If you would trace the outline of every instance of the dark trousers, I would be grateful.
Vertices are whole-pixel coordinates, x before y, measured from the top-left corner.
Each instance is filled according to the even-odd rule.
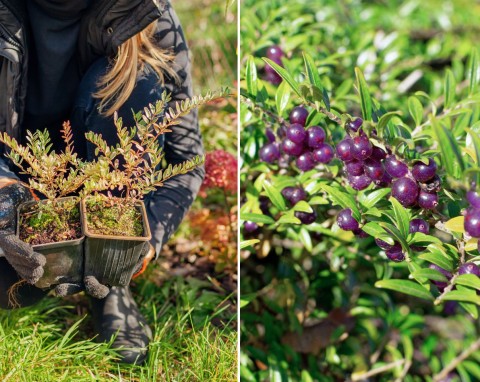
[[[91,160],[95,158],[94,147],[86,141],[84,134],[89,131],[100,133],[109,145],[113,145],[118,142],[113,117],[106,117],[99,112],[99,101],[92,96],[98,89],[97,83],[99,79],[107,70],[108,62],[107,58],[101,58],[92,64],[81,81],[72,111],[70,120],[74,137],[75,150],[81,158]],[[118,115],[122,118],[124,126],[134,126],[133,113],[140,111],[149,104],[161,98],[163,88],[158,82],[158,76],[147,66],[137,79],[136,85],[131,95],[118,111]],[[15,271],[4,258],[0,258],[0,308],[5,309],[13,308],[9,303],[8,290],[20,280]],[[26,284],[22,284],[16,289],[16,300],[20,306],[27,306],[35,303],[45,296],[47,292]],[[161,136],[162,141],[159,143],[163,144],[163,136]]]

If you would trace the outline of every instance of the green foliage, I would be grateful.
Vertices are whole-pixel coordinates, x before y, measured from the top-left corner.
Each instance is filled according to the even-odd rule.
[[[348,378],[353,380],[406,381],[439,380],[445,371],[452,371],[463,381],[476,381],[476,371],[467,365],[478,359],[478,313],[477,278],[458,274],[459,267],[466,262],[478,263],[477,241],[463,231],[462,210],[468,206],[464,196],[479,175],[480,95],[478,91],[478,52],[471,46],[477,29],[468,19],[473,14],[480,15],[480,7],[458,1],[447,12],[438,1],[380,2],[324,2],[320,8],[308,1],[291,2],[276,0],[245,3],[241,24],[242,47],[241,118],[242,193],[241,220],[256,222],[260,228],[252,233],[242,231],[243,262],[241,268],[242,309],[241,338],[242,343],[241,376],[244,381],[277,380],[333,381]],[[438,206],[432,210],[404,207],[391,195],[391,189],[373,184],[361,192],[351,188],[338,158],[304,173],[292,165],[260,162],[259,151],[268,141],[265,134],[268,127],[277,135],[282,125],[288,125],[289,110],[301,103],[309,110],[306,126],[320,125],[325,131],[327,144],[336,145],[346,134],[345,124],[354,117],[363,117],[363,131],[375,146],[388,150],[411,166],[416,162],[435,158],[441,183]],[[300,186],[308,193],[306,203],[318,216],[313,224],[302,224],[296,216],[297,207],[280,201],[282,188]],[[342,230],[336,224],[336,214],[343,208],[350,208],[367,239]],[[397,263],[388,260],[385,252],[376,245],[374,239],[400,243],[406,261]],[[267,46],[280,45],[285,53],[280,66],[264,58]],[[429,234],[409,232],[410,220],[424,218],[431,227]],[[269,64],[284,80],[277,88],[264,79],[265,62]],[[438,329],[432,321],[458,328],[458,340],[447,340],[447,331]],[[431,267],[432,263],[453,273],[451,279]],[[456,357],[466,348],[465,344],[475,345],[456,363]]]

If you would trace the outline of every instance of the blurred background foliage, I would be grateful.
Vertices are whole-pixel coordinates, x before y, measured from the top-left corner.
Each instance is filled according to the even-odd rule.
[[[388,274],[407,279],[409,272],[404,264],[394,264],[377,255],[379,251],[371,239],[360,240],[345,232],[329,228],[337,210],[321,205],[326,221],[309,230],[281,223],[268,230],[265,224],[253,233],[242,233],[242,240],[260,239],[260,242],[241,251],[241,381],[429,381],[479,337],[480,324],[454,303],[437,305],[394,292],[374,288],[374,282]],[[480,4],[476,1],[411,0],[407,1],[369,1],[353,0],[329,1],[246,0],[242,3],[241,22],[241,93],[246,92],[245,70],[248,58],[252,54],[260,80],[264,79],[264,57],[267,46],[279,45],[285,53],[284,66],[299,83],[305,79],[302,52],[308,52],[314,59],[325,87],[336,111],[361,116],[359,99],[355,86],[355,66],[363,71],[371,94],[388,111],[399,111],[405,124],[416,125],[409,113],[407,98],[418,92],[423,92],[424,117],[436,107],[442,112],[446,70],[450,69],[457,80],[457,92],[464,94],[469,82],[464,80],[468,57],[477,41]],[[258,151],[266,141],[265,132],[269,126],[242,103],[240,119],[241,170],[240,174],[242,205],[260,189],[264,174],[273,175],[270,167],[258,161]],[[480,352],[476,350],[438,381],[480,381]],[[266,81],[259,81],[266,91],[262,102],[275,111],[277,87]],[[260,196],[255,213],[272,211],[267,197]],[[322,121],[329,135],[338,141],[343,134],[331,123]],[[456,216],[466,205],[457,194],[457,203],[452,203],[451,216]],[[294,183],[304,185],[310,182],[308,175],[299,174]],[[290,100],[279,117],[286,118],[295,101]],[[277,176],[278,182],[288,186],[286,177]]]

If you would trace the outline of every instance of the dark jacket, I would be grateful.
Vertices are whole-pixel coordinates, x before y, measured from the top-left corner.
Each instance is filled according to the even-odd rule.
[[[142,30],[157,19],[156,41],[159,47],[173,49],[175,56],[175,68],[181,80],[179,85],[167,79],[165,86],[172,95],[172,104],[192,96],[189,55],[185,39],[178,18],[168,2],[164,0],[95,0],[82,20],[78,42],[79,64],[83,73],[98,56],[114,56],[119,45]],[[0,0],[0,130],[19,140],[24,134],[21,127],[24,114],[27,88],[28,51],[27,44],[26,0]],[[152,232],[158,253],[162,245],[178,226],[194,199],[203,179],[204,171],[202,167],[192,172],[172,179],[163,187],[148,197],[146,201]],[[165,138],[165,158],[168,163],[178,163],[203,153],[203,149],[198,127],[197,115],[196,111],[186,116]],[[9,168],[5,159],[0,157],[0,177],[17,177]]]

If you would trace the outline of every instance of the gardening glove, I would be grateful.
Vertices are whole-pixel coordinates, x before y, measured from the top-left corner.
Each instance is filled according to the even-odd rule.
[[[22,203],[35,199],[30,189],[20,182],[12,179],[2,179],[0,182],[0,246],[8,263],[13,267],[20,277],[24,279],[30,284],[35,284],[42,276],[44,272],[43,266],[45,265],[46,260],[44,256],[33,251],[32,247],[28,244],[23,242],[15,235],[17,206]]]
[[[101,299],[105,298],[109,293],[110,291],[108,287],[100,283],[96,277],[91,275],[84,276],[85,289],[87,293],[96,298]],[[144,254],[141,256],[139,261],[135,267],[134,274],[132,278],[136,277],[143,273],[146,268],[148,264],[155,256],[155,250],[153,246],[149,243],[145,248]]]

